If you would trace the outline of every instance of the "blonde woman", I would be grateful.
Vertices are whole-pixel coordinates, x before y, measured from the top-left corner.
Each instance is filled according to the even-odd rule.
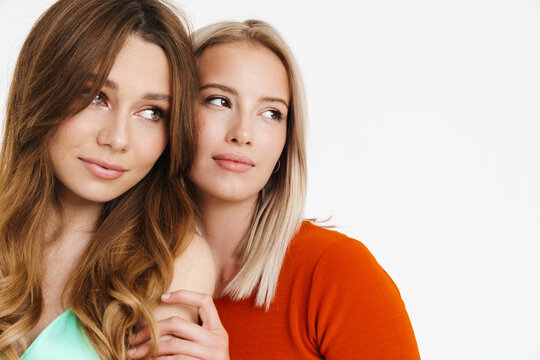
[[[230,357],[236,359],[418,359],[419,355],[412,327],[397,287],[362,244],[341,234],[302,221],[306,184],[305,126],[306,116],[302,83],[291,52],[279,34],[266,22],[250,20],[243,22],[222,22],[202,28],[193,35],[200,82],[198,120],[199,133],[196,157],[189,176],[191,193],[197,206],[200,230],[210,246],[216,266],[215,304],[230,339]],[[189,339],[205,330],[179,323],[175,326],[162,324],[164,331],[175,336],[179,347],[189,345]],[[220,322],[207,298],[207,312],[215,325]],[[186,295],[178,291],[168,301],[184,301]]]
[[[0,329],[0,359],[126,359],[133,332],[145,325],[150,334],[148,346],[152,355],[166,350],[166,339],[160,339],[154,318],[161,319],[178,316],[190,321],[198,321],[197,308],[159,304],[160,296],[171,289],[189,289],[211,294],[214,284],[212,258],[206,243],[196,235],[193,211],[183,180],[190,167],[194,144],[193,107],[196,94],[196,66],[187,32],[172,8],[157,0],[61,0],[51,6],[33,27],[21,50],[10,91],[0,163]]]

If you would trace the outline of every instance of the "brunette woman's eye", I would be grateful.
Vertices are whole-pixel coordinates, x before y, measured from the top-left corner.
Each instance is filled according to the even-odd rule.
[[[153,107],[151,108],[145,109],[139,112],[140,116],[141,116],[149,120],[156,121],[163,117],[165,112],[164,110],[158,107]]]
[[[282,119],[283,117],[282,113],[278,110],[265,110],[261,115],[270,119],[278,121]]]
[[[100,93],[93,99],[92,103],[96,105],[100,105],[104,103],[106,101],[106,97],[105,94],[101,93]]]
[[[222,107],[230,108],[231,106],[229,100],[223,97],[211,97],[207,99],[206,102],[217,106]]]

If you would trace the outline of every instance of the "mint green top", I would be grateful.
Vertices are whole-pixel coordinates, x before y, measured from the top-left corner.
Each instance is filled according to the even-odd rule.
[[[76,317],[71,308],[70,308],[55,319],[43,330],[26,351],[21,358],[21,360],[51,360],[66,359],[89,360],[99,360],[99,358],[89,341],[83,329],[79,328]]]

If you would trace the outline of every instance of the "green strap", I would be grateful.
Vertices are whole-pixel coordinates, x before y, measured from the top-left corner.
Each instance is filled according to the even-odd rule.
[[[60,315],[47,326],[34,341],[21,358],[21,360],[49,360],[66,359],[89,360],[99,360],[99,357],[91,345],[86,335],[83,330],[79,328],[76,317],[71,308]]]

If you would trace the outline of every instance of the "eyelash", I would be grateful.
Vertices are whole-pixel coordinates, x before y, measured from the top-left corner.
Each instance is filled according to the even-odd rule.
[[[219,100],[223,101],[227,103],[227,105],[221,105],[211,104],[219,107],[225,107],[230,108],[231,106],[230,102],[226,97],[220,96],[211,96],[205,99],[205,103],[207,103],[212,104],[210,103],[215,100]],[[267,112],[271,112],[272,114],[273,115],[269,118],[275,121],[280,121],[283,119],[283,115],[281,111],[273,109],[269,109],[262,112],[262,114],[266,113]]]
[[[230,108],[231,106],[230,100],[225,97],[221,96],[211,96],[205,99],[205,103],[207,103],[212,104],[210,103],[214,100],[219,100],[224,101],[228,104],[224,107]],[[212,105],[218,106],[222,106],[224,105],[219,105],[213,104]]]
[[[140,111],[142,111],[151,110],[157,112],[159,115],[160,116],[156,119],[149,119],[147,120],[153,121],[157,121],[165,116],[165,110],[157,106],[153,106],[151,107]]]
[[[151,106],[151,107],[138,111],[141,112],[149,110],[157,112],[159,116],[155,119],[151,118],[150,119],[143,116],[144,118],[149,120],[152,121],[157,121],[162,118],[165,117],[166,111],[162,108],[158,106]],[[107,96],[104,92],[100,92],[92,101],[91,105],[98,105],[96,106],[102,105],[102,104],[107,102]],[[96,102],[97,97],[101,97],[103,100],[100,102]]]
[[[107,95],[102,92],[101,92],[92,100],[92,104],[95,105],[100,105],[107,101]],[[101,102],[97,103],[96,100],[99,96],[100,97],[103,99]]]
[[[276,118],[270,117],[273,119],[271,120],[279,121],[283,119],[283,114],[278,110],[267,110],[262,113],[268,112],[272,112],[275,117]]]

